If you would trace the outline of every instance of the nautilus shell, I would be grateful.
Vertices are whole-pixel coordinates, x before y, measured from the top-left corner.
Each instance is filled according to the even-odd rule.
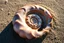
[[[16,12],[14,17],[12,21],[13,24],[13,28],[14,30],[20,37],[30,39],[35,38],[39,38],[40,37],[47,32],[49,32],[49,30],[51,27],[50,23],[52,19],[51,13],[45,8],[38,5],[27,5],[25,6],[24,6],[21,8]]]

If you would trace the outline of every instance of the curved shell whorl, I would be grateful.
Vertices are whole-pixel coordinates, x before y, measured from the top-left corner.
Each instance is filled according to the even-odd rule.
[[[50,21],[52,17],[51,16],[50,12],[46,9],[38,5],[28,5],[23,7],[17,11],[15,16],[14,17],[12,21],[13,25],[14,31],[19,34],[19,36],[24,38],[31,39],[34,37],[37,38],[41,36],[47,31],[48,31],[50,30],[45,30],[43,28],[45,28]],[[39,29],[42,31],[38,31]],[[44,30],[43,32],[42,30]],[[49,19],[50,19],[50,20],[49,21]]]

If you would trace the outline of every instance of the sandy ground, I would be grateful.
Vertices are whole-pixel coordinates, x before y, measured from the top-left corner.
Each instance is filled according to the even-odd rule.
[[[7,27],[5,26],[9,26],[7,25],[11,22],[14,15],[17,10],[24,5],[32,3],[30,4],[36,4],[43,5],[43,4],[47,6],[53,10],[56,14],[56,15],[58,18],[59,23],[56,25],[54,30],[55,30],[57,34],[55,35],[52,33],[51,33],[48,35],[46,37],[42,42],[43,43],[64,43],[64,0],[8,0],[7,4],[6,2],[5,4],[5,0],[0,0],[0,32],[1,32]],[[27,41],[27,43],[30,43],[30,41]],[[20,43],[19,41],[18,43]],[[3,40],[3,39],[2,38],[2,40]],[[0,39],[0,41],[1,41],[1,40]],[[32,40],[32,42],[33,42],[33,41]]]

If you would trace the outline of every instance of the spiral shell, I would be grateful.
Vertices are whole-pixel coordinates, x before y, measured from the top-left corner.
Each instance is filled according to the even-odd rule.
[[[49,30],[45,30],[42,28],[51,28],[50,27],[51,26],[49,25],[48,24],[51,22],[52,18],[52,17],[49,11],[45,8],[38,5],[27,5],[23,7],[18,10],[15,15],[12,21],[13,25],[14,31],[19,34],[19,36],[24,38],[31,39],[35,37],[36,38],[40,37],[41,36],[47,31]],[[49,26],[49,27],[47,27],[48,26]]]

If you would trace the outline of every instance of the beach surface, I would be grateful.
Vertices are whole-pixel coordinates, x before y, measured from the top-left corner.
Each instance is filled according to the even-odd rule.
[[[1,34],[0,34],[1,37],[0,37],[0,41],[1,43],[21,43],[22,41],[23,43],[36,43],[37,42],[37,43],[64,43],[64,0],[0,0],[0,32]],[[17,35],[17,34],[15,34],[15,32],[13,31],[13,29],[12,29],[12,24],[10,24],[15,14],[16,11],[23,6],[27,4],[38,4],[38,5],[44,5],[47,6],[52,9],[58,18],[57,22],[58,21],[58,24],[55,26],[54,30],[56,32],[56,35],[51,32],[50,34],[47,35],[44,40],[38,41],[37,40],[35,41],[34,40],[30,40],[30,41],[29,40],[21,39],[20,37],[16,36],[15,35]],[[7,37],[5,38],[5,37]],[[13,34],[14,34],[14,35]],[[13,36],[14,36],[14,37]],[[8,41],[7,41],[8,40]]]

